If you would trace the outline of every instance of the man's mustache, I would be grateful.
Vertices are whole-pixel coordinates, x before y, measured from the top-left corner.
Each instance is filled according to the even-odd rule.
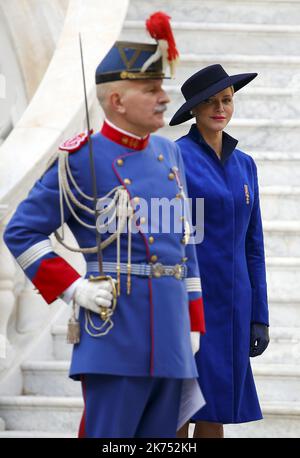
[[[155,108],[154,112],[157,113],[161,113],[167,110],[167,105],[165,104],[159,104],[161,105],[157,105]]]

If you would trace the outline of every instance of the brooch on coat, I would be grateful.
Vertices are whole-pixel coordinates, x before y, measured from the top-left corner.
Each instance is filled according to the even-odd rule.
[[[244,184],[244,189],[246,201],[246,204],[249,205],[250,203],[250,195],[249,191],[248,186],[247,184]]]

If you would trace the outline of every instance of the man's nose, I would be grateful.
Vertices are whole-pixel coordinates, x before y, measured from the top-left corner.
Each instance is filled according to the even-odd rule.
[[[161,94],[159,98],[159,102],[162,103],[169,103],[170,101],[170,99],[168,95],[164,89],[163,91],[162,89]]]

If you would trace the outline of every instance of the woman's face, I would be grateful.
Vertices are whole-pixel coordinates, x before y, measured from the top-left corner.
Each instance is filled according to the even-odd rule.
[[[231,87],[229,87],[209,98],[202,102],[192,110],[196,118],[197,125],[199,129],[208,132],[215,132],[222,131],[227,125],[231,119],[234,110],[233,97],[233,91]]]

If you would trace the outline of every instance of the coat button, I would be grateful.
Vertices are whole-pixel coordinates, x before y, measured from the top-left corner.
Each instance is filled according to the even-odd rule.
[[[188,261],[188,257],[183,257],[181,261],[184,263]]]
[[[164,157],[161,153],[158,157],[159,162],[160,161],[163,161],[164,159]]]
[[[146,218],[145,217],[141,217],[140,220],[140,224],[145,224],[146,222]]]
[[[128,178],[126,178],[125,177],[124,182],[126,185],[129,185],[133,182]]]
[[[183,197],[182,193],[178,193],[177,195],[176,193],[176,198],[179,199],[183,199]]]
[[[117,165],[119,166],[123,166],[124,162],[122,159],[118,159],[117,161]]]
[[[136,203],[136,204],[140,202],[140,198],[137,196],[133,198],[133,202]]]
[[[150,244],[153,244],[155,240],[153,236],[150,236],[148,240]]]
[[[174,180],[175,178],[175,177],[174,173],[170,173],[168,176],[169,180]]]
[[[150,259],[152,263],[153,262],[156,262],[158,258],[156,255],[152,255]]]

